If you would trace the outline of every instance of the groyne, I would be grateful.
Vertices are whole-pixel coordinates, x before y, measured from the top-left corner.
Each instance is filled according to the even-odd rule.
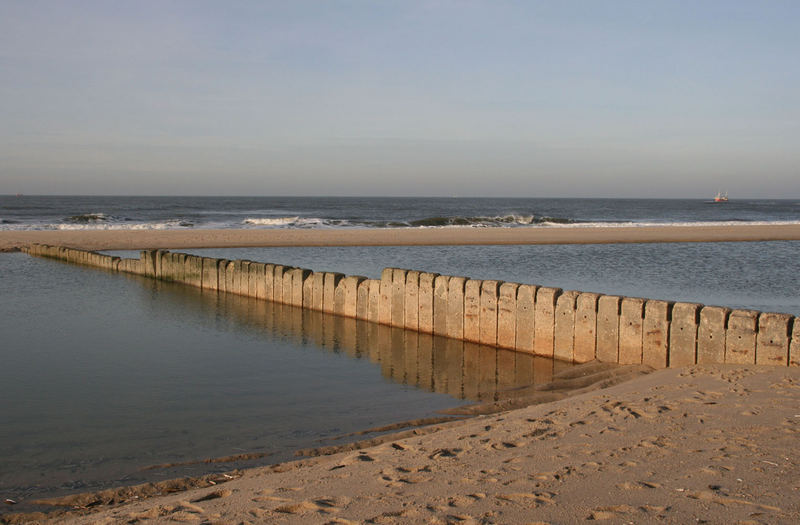
[[[226,260],[160,250],[142,250],[139,259],[119,258],[95,252],[33,243],[22,250],[28,254],[161,280],[182,283],[215,292],[231,293],[413,331],[576,363],[594,360],[624,364],[645,364],[655,368],[724,363],[788,366],[800,366],[800,320],[789,314],[741,310],[717,306],[600,294],[533,285],[444,275],[397,268],[384,268],[380,280],[246,260]]]

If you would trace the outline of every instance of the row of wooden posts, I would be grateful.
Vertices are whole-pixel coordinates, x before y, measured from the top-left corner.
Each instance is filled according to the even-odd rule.
[[[791,315],[660,300],[616,296],[492,280],[482,280],[395,268],[384,268],[380,280],[244,260],[227,260],[161,250],[143,250],[137,260],[70,248],[35,244],[24,249],[30,254],[195,286],[210,291],[232,293],[347,317],[579,363],[594,360],[624,364],[647,364],[655,368],[722,363],[800,366],[800,321]]]

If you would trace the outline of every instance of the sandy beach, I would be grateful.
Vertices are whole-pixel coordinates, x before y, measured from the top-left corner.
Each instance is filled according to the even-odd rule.
[[[91,496],[61,500],[62,504],[91,507],[52,519],[56,522],[84,524],[189,522],[194,523],[576,523],[592,520],[614,523],[797,523],[800,513],[800,368],[697,367],[660,370],[611,387],[544,404],[439,425],[434,432],[422,432],[369,447],[231,474],[230,481],[110,507],[98,503],[104,498]]]
[[[686,242],[712,242],[800,240],[800,225],[781,225],[602,227],[481,228],[461,227],[435,228],[347,229],[274,229],[121,230],[7,231],[0,232],[0,251],[14,251],[27,244],[41,243],[93,250],[162,248],[167,249],[288,246],[368,246],[391,245],[493,245],[516,244],[584,244],[607,243]]]
[[[195,524],[199,525],[322,524],[553,525],[600,522],[618,524],[800,524],[800,181],[797,152],[800,2],[454,2],[94,1],[0,1],[0,137],[0,525]]]

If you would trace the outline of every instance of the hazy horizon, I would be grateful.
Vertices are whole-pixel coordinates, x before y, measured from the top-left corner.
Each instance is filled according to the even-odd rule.
[[[500,195],[492,196],[470,195],[381,195],[377,194],[349,195],[310,194],[306,195],[292,194],[246,195],[222,194],[77,194],[64,193],[60,194],[26,193],[6,194],[0,193],[0,197],[62,197],[153,198],[206,198],[210,199],[219,198],[238,198],[313,199],[320,198],[343,199],[449,199],[526,200],[535,199],[558,200],[651,200],[702,201],[707,202],[713,199],[716,193],[702,196],[684,197],[657,197],[615,196],[607,195],[576,197],[568,196],[518,196]],[[800,197],[761,197],[739,196],[733,198],[728,195],[730,200],[737,201],[761,200],[772,201],[792,201],[800,199]]]
[[[732,198],[800,198],[800,64],[800,3],[785,1],[755,3],[743,1],[495,2],[469,0],[284,2],[139,1],[130,2],[32,0],[0,3],[0,194],[191,196],[353,196],[707,198],[726,190]]]

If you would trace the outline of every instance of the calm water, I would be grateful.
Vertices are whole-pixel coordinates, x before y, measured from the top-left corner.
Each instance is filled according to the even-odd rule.
[[[297,448],[317,446],[326,438],[409,419],[434,416],[438,410],[493,397],[496,391],[550,379],[554,363],[477,345],[469,345],[233,296],[219,295],[187,287],[13,254],[0,256],[0,333],[4,334],[0,355],[0,399],[4,400],[0,430],[0,496],[24,501],[39,497],[287,460]],[[144,467],[166,463],[189,462],[244,453],[268,454],[259,460],[215,465],[199,464],[143,471]]]

